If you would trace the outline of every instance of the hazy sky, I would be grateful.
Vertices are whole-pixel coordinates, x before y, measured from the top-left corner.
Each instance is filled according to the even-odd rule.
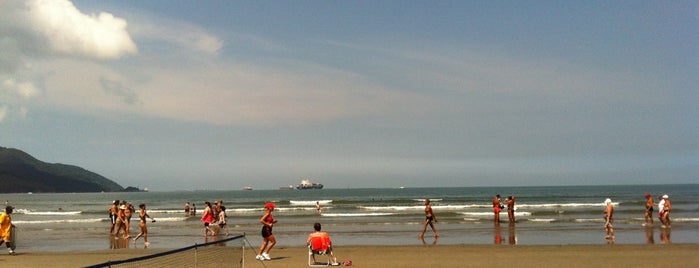
[[[43,161],[81,166],[126,186],[148,187],[152,190],[275,188],[309,177],[331,188],[384,187],[699,183],[699,3],[695,1],[177,1],[134,1],[0,0],[0,146],[20,149]]]

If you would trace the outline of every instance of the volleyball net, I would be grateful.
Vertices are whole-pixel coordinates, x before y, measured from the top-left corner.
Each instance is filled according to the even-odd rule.
[[[143,267],[194,267],[198,268],[219,267],[239,267],[244,268],[246,260],[246,250],[254,256],[254,249],[244,234],[203,244],[197,244],[190,246],[149,255],[121,260],[110,261],[86,267],[87,268],[101,268],[105,267],[114,268]],[[249,261],[256,261],[253,257]]]

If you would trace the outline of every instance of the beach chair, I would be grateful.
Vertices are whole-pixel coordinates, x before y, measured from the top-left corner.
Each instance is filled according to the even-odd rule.
[[[315,236],[311,237],[311,242],[308,248],[308,267],[320,267],[329,266],[332,264],[331,253],[331,244],[329,236],[325,235]],[[324,261],[319,261],[318,257],[322,257]]]

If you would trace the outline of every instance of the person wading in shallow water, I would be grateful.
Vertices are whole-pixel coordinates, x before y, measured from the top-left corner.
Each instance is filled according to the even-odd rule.
[[[493,203],[494,215],[494,222],[495,224],[499,224],[500,222],[499,215],[503,207],[500,202],[500,196],[498,193],[494,198],[492,202]]]
[[[612,240],[615,238],[614,233],[613,224],[612,226],[613,221],[613,217],[614,209],[611,199],[607,198],[605,201],[605,209],[604,213],[605,215],[605,226],[606,234],[605,238],[608,239]]]

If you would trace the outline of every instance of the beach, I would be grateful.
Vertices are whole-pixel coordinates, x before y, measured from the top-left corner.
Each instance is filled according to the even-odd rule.
[[[671,244],[667,245],[581,245],[511,246],[489,245],[385,246],[336,246],[335,253],[339,261],[351,260],[354,267],[479,267],[512,265],[519,267],[637,267],[645,266],[684,267],[699,267],[699,244]],[[0,267],[82,267],[114,260],[127,259],[161,252],[164,250],[132,249],[119,250],[80,251],[60,252],[22,252],[14,256],[6,255],[0,256]],[[254,252],[246,252],[245,267],[307,267],[307,251],[306,247],[281,247],[274,249],[271,253],[273,259],[262,264],[254,259]],[[239,267],[237,260],[229,258],[223,267]]]

